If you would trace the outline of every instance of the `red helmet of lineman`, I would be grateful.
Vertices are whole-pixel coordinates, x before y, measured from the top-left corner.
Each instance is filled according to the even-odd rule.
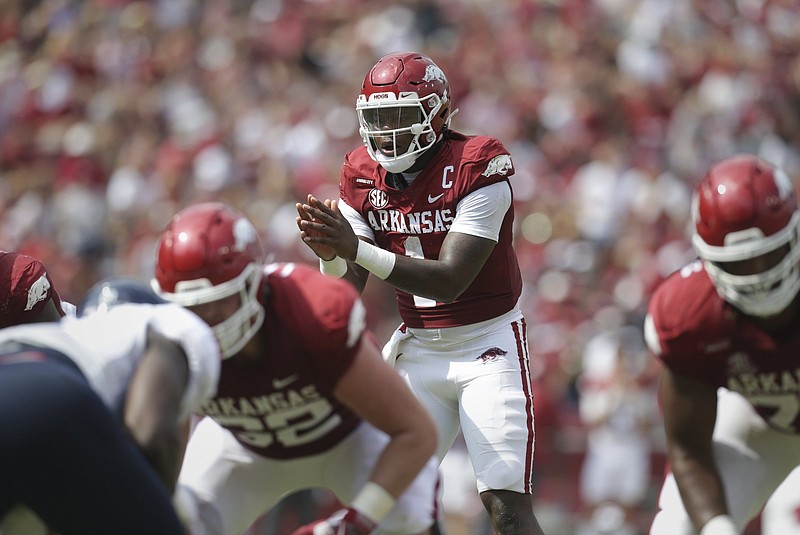
[[[408,170],[421,155],[441,139],[449,124],[452,115],[449,83],[443,71],[427,56],[417,53],[391,53],[380,59],[366,74],[356,105],[362,137],[370,156],[388,171],[398,173]]]
[[[798,242],[800,219],[796,194],[790,179],[785,172],[756,157],[749,155],[738,155],[721,161],[711,168],[696,190],[693,205],[695,231],[693,242],[709,276],[721,296],[746,314],[764,317],[779,313],[791,303],[800,289],[800,248]],[[752,260],[753,271],[730,273],[731,263]]]
[[[264,256],[257,232],[247,218],[227,205],[220,203],[201,203],[182,210],[174,216],[163,233],[158,244],[153,288],[163,299],[185,306],[194,306],[217,301],[238,293],[241,305],[235,313],[213,327],[224,358],[234,356],[252,337],[264,321],[264,309],[258,300],[262,263]]]

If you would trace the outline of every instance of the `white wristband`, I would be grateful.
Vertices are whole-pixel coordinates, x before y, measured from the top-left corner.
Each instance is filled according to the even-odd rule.
[[[385,280],[391,273],[395,264],[395,254],[368,243],[363,240],[359,240],[355,262],[380,278]]]
[[[320,258],[319,260],[320,268],[320,272],[324,274],[330,275],[336,278],[342,278],[346,273],[348,268],[347,263],[343,258],[336,256],[331,260],[327,261]]]
[[[377,524],[383,520],[394,507],[396,500],[391,494],[382,487],[374,482],[368,481],[353,500],[350,505],[354,509],[366,516]]]
[[[699,535],[740,535],[740,532],[729,515],[718,515],[707,522],[700,531]]]

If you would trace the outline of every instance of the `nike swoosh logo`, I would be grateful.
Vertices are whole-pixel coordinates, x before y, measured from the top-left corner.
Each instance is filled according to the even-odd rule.
[[[297,380],[298,376],[297,374],[293,374],[289,376],[282,379],[273,379],[273,387],[278,390],[282,389],[287,386],[293,382]]]
[[[428,195],[428,203],[433,203],[440,199],[444,194],[442,193],[436,196]]]

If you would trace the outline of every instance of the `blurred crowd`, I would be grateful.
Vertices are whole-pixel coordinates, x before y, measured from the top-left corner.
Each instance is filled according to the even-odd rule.
[[[296,231],[294,205],[308,194],[335,199],[343,154],[360,143],[354,106],[364,74],[379,56],[394,50],[418,50],[431,56],[448,75],[457,109],[452,127],[464,133],[495,135],[510,149],[515,165],[516,243],[525,285],[522,302],[537,368],[537,515],[548,533],[570,532],[578,524],[602,534],[602,521],[592,526],[594,507],[580,481],[590,424],[579,408],[583,388],[607,384],[620,373],[653,403],[639,433],[651,451],[650,480],[631,507],[634,533],[642,532],[651,517],[664,463],[653,383],[657,366],[637,338],[650,293],[662,279],[694,257],[687,236],[692,188],[712,162],[737,152],[755,153],[800,178],[800,3],[796,0],[234,0],[6,0],[0,3],[0,248],[27,253],[45,262],[63,298],[75,302],[94,281],[113,274],[148,278],[152,270],[154,240],[171,215],[189,203],[219,198],[242,210],[258,225],[268,252],[280,261],[316,262]],[[391,291],[377,285],[364,293],[374,331],[385,339],[398,322]]]

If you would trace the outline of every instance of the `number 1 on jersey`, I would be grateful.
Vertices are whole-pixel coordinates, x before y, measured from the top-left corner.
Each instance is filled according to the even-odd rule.
[[[404,243],[405,255],[412,258],[417,258],[424,259],[425,257],[419,237],[415,236],[408,236]],[[436,301],[431,299],[414,295],[413,297],[415,306],[419,308],[427,308],[436,306]]]

